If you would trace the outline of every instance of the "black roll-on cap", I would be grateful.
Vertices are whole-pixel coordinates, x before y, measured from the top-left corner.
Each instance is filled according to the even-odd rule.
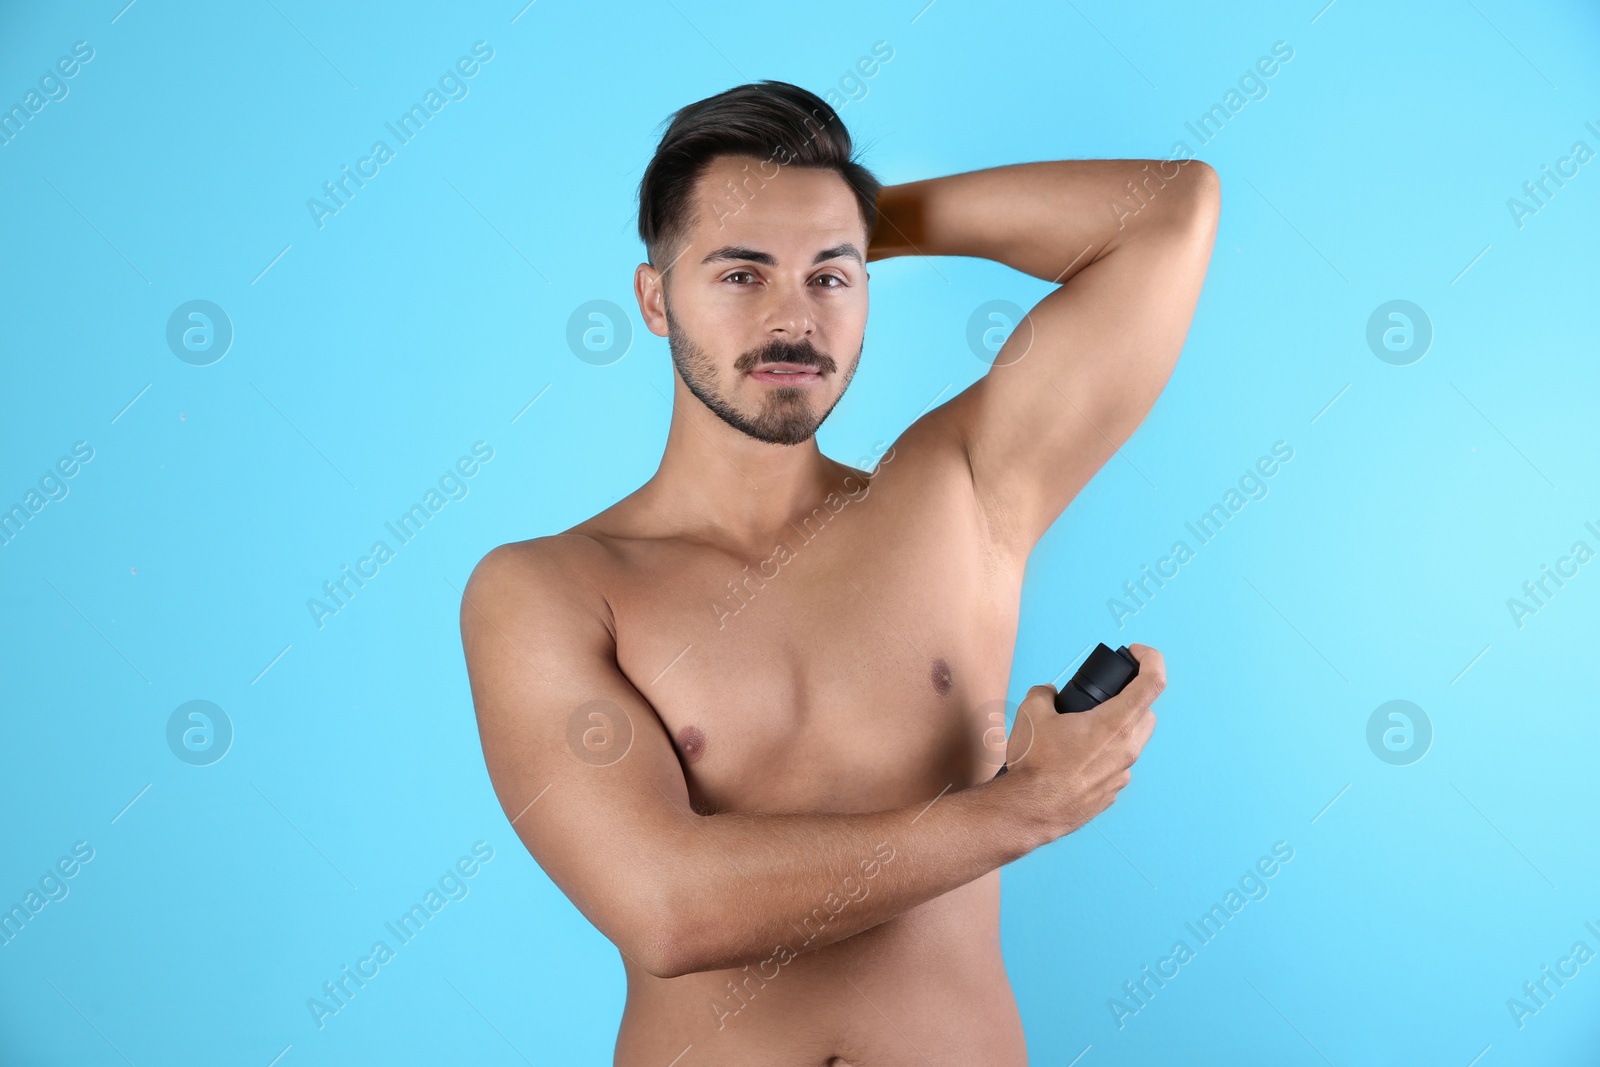
[[[1139,664],[1125,645],[1113,650],[1100,642],[1063,689],[1057,692],[1054,704],[1058,713],[1087,711],[1120,692],[1138,674]],[[1007,773],[1007,765],[1002,763],[994,778]]]
[[[1114,650],[1100,642],[1090,654],[1066,686],[1058,692],[1055,703],[1058,713],[1087,711],[1120,692],[1138,673],[1138,664],[1125,645]]]

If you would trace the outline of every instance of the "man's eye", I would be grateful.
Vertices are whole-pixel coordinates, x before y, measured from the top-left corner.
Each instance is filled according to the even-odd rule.
[[[815,281],[831,281],[835,284],[819,286],[823,288],[838,288],[847,286],[847,281],[842,276],[832,273],[818,276]],[[736,279],[745,278],[754,279],[754,273],[746,270],[738,270],[730,273],[724,277],[724,281],[742,286],[749,283],[739,281]]]

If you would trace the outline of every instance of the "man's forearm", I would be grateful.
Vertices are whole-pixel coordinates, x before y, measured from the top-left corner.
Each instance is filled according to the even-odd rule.
[[[868,252],[868,261],[903,255],[955,255],[992,259],[1047,281],[1059,283],[1141,231],[1159,227],[1195,208],[1193,168],[1173,160],[1068,160],[1017,164],[884,187],[877,200],[879,216]]]
[[[958,887],[1033,850],[1055,837],[1017,801],[1016,783],[1006,777],[940,796],[932,803],[881,812],[854,814],[719,814],[701,818],[675,843],[681,850],[669,894],[673,914],[665,952],[669,975],[757,964],[780,966],[799,954],[852,936]]]

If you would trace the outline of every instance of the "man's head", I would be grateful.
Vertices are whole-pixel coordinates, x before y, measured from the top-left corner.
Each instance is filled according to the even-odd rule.
[[[877,179],[852,157],[852,139],[831,106],[812,93],[785,82],[768,81],[736,87],[676,111],[644,175],[639,188],[639,232],[649,259],[636,270],[635,289],[646,324],[655,334],[667,336],[675,367],[688,389],[723,421],[757,440],[785,445],[808,441],[841,397],[859,362],[868,306],[864,257],[876,218]]]

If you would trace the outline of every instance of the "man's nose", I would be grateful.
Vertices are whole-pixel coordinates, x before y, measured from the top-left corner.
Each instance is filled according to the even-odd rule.
[[[815,332],[815,322],[803,286],[779,286],[773,298],[774,304],[769,314],[768,329],[775,332],[780,331],[792,338],[808,337]]]

